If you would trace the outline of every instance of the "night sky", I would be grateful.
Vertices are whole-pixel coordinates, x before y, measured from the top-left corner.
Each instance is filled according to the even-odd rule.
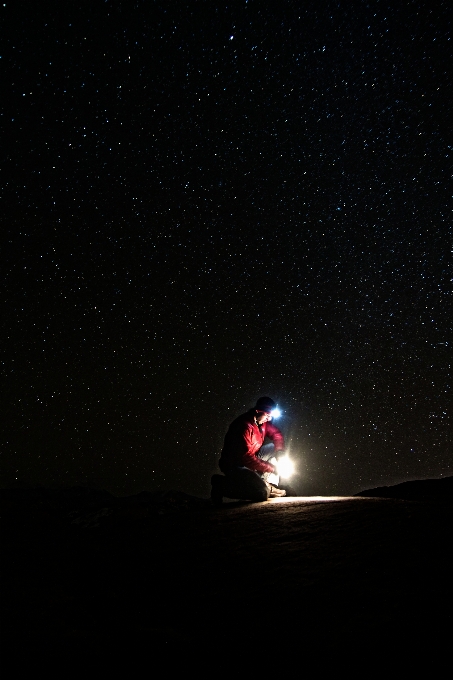
[[[6,3],[0,8],[5,29],[2,60],[12,87],[4,88],[2,188],[2,304],[3,486],[93,486],[124,495],[161,488],[207,496],[228,424],[264,395],[274,398],[284,412],[279,422],[298,466],[297,487],[302,494],[345,494],[406,480],[453,475],[449,413],[451,338],[451,3],[430,1],[212,1],[58,2]]]

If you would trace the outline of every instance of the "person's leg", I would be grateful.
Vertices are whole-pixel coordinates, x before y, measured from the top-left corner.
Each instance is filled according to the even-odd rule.
[[[242,500],[259,502],[268,500],[269,494],[269,490],[268,486],[262,478],[257,473],[242,467],[229,472],[223,477],[220,475],[214,475],[211,480],[212,484],[212,489],[211,496],[214,502],[218,499],[220,493],[227,498],[236,498]]]
[[[223,490],[223,494],[225,497],[258,502],[262,502],[267,500],[269,496],[269,490],[268,486],[262,478],[255,472],[243,467],[238,468],[226,475]]]
[[[261,459],[274,465],[277,463],[275,456],[273,444],[267,444],[262,447],[258,455]],[[278,475],[268,472],[262,474],[263,479],[269,484],[274,486],[278,486],[280,479]]]
[[[272,473],[266,472],[261,475],[263,479],[267,484],[270,498],[281,497],[286,496],[286,490],[278,488],[280,479],[279,475]],[[277,464],[277,460],[275,456],[274,448],[273,444],[267,444],[262,447],[258,455],[262,459],[274,465]]]

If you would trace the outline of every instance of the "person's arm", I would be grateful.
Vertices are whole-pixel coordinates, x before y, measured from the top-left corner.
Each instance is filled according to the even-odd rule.
[[[277,470],[275,466],[271,463],[263,460],[258,457],[254,454],[247,453],[243,455],[242,461],[242,465],[253,471],[262,473],[269,472],[277,474]]]
[[[256,443],[253,436],[254,432],[252,426],[248,425],[243,429],[240,448],[241,456],[241,464],[251,470],[262,473],[267,472],[275,472],[276,470],[274,465],[257,457],[255,451],[256,447]]]
[[[274,424],[270,422],[266,424],[266,436],[273,442],[276,453],[283,451],[285,447],[283,434],[281,432]]]

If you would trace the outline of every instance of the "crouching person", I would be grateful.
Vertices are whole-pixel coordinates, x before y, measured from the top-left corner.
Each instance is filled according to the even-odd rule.
[[[270,497],[285,496],[285,491],[277,487],[278,481],[278,475],[275,458],[282,454],[284,449],[284,439],[282,433],[272,422],[272,413],[276,407],[275,401],[267,397],[261,397],[254,407],[234,420],[226,434],[219,464],[220,469],[225,475],[214,475],[211,479],[212,488],[211,497],[214,504],[219,505],[224,497],[258,502],[265,501]],[[273,463],[263,458],[271,458],[269,454],[264,457],[260,455],[262,446],[267,438],[275,445],[272,455]]]

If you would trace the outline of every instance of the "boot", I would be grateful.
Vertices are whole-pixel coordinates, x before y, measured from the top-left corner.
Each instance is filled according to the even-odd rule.
[[[279,488],[272,485],[269,485],[269,497],[271,498],[282,497],[286,496],[286,491],[283,489],[279,489]]]

